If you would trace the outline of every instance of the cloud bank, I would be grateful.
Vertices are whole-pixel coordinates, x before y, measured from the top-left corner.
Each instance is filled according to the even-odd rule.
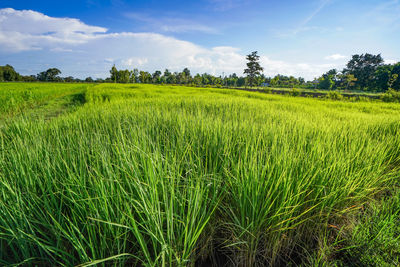
[[[17,10],[10,8],[0,9],[0,58],[2,62],[14,65],[18,71],[35,73],[43,70],[50,66],[59,67],[65,76],[70,75],[82,78],[89,76],[106,78],[113,63],[119,68],[138,68],[149,71],[162,70],[167,68],[173,71],[180,71],[186,67],[190,68],[194,74],[206,72],[216,75],[234,73],[242,75],[245,64],[245,57],[238,48],[223,46],[208,48],[200,46],[188,41],[181,40],[158,33],[110,32],[106,28],[88,25],[76,18],[56,18],[31,10]],[[261,55],[261,62],[264,69],[264,74],[271,76],[278,74],[302,76],[310,80],[336,65],[334,64],[296,64],[272,59],[265,55]]]

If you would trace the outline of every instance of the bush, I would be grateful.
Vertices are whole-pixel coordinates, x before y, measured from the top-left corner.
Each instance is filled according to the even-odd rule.
[[[341,100],[343,99],[343,95],[336,91],[329,91],[325,96],[325,98],[335,100]]]
[[[392,89],[390,89],[384,93],[381,97],[381,100],[385,102],[400,102],[400,92],[396,91]]]
[[[299,96],[301,95],[301,91],[300,90],[296,88],[292,88],[289,92],[290,95],[293,96]]]
[[[266,88],[260,89],[265,93],[271,93],[272,91],[272,89],[268,87],[264,87]]]

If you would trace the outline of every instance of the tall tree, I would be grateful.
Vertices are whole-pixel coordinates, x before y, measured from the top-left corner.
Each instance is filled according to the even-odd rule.
[[[157,70],[153,73],[152,78],[152,83],[158,84],[161,83],[161,73],[162,75],[161,71]]]
[[[139,75],[140,77],[140,73],[138,69],[136,67],[132,72],[132,79],[133,79],[135,83],[139,83],[140,82]]]
[[[115,83],[117,82],[118,71],[114,64],[110,71],[111,76],[111,80]]]
[[[250,54],[246,56],[246,58],[248,62],[246,65],[247,65],[247,69],[244,70],[244,74],[247,74],[248,82],[250,86],[252,86],[256,83],[257,79],[258,76],[262,74],[260,73],[264,70],[263,69],[260,65],[259,60],[260,56],[257,55],[257,51],[255,51]]]
[[[347,64],[347,68],[343,70],[343,74],[353,74],[357,80],[356,85],[359,89],[365,89],[369,87],[373,86],[375,72],[379,66],[383,65],[384,61],[380,54],[374,55],[366,53],[366,54],[357,55],[353,55],[351,60]]]

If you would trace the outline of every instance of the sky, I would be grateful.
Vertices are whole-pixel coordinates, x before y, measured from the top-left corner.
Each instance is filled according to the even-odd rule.
[[[170,0],[143,0],[139,1],[117,0],[71,0],[67,1],[29,0],[0,0],[0,65],[10,64],[20,73],[25,75],[36,74],[51,67],[59,68],[64,76],[106,78],[113,64],[119,69],[138,69],[152,72],[159,70],[182,71],[186,66],[194,73],[208,73],[216,75],[227,75],[231,73],[242,75],[246,64],[245,56],[253,51],[258,51],[265,76],[273,76],[279,74],[305,78],[310,80],[333,68],[341,70],[353,54],[369,53],[382,55],[387,64],[400,61],[400,0],[283,0],[279,1],[259,0],[200,0],[196,1]]]

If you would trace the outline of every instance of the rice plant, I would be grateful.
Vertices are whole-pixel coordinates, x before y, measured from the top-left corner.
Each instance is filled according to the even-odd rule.
[[[6,265],[76,265],[191,266],[200,265],[253,266],[299,264],[306,261],[306,253],[318,249],[318,240],[334,238],[331,229],[344,227],[351,216],[377,195],[398,184],[400,149],[400,106],[394,103],[370,102],[355,103],[271,95],[222,89],[143,85],[123,85],[104,84],[84,88],[85,103],[73,111],[49,119],[33,118],[27,115],[11,117],[0,130],[0,263]],[[35,95],[46,94],[47,85],[37,84]],[[67,88],[65,93],[73,94],[83,88],[76,85]],[[22,102],[18,105],[26,110],[35,109]],[[62,92],[64,84],[54,85]]]

